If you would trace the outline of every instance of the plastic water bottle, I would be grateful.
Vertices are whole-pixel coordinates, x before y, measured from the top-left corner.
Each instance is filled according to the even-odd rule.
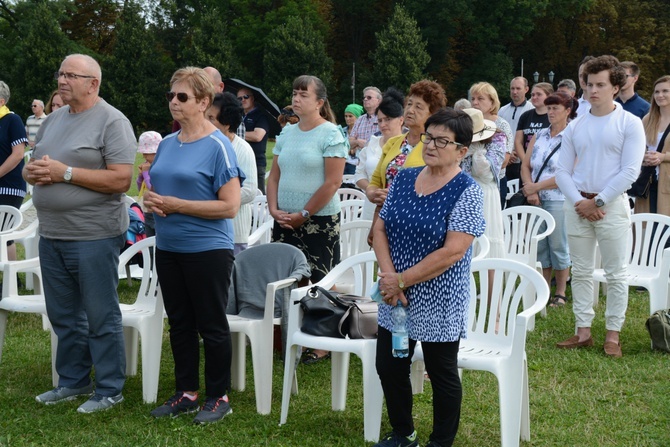
[[[378,303],[382,303],[383,299],[383,297],[380,292],[379,287],[379,282],[377,281],[372,285],[371,292],[371,299],[374,301]]]
[[[407,320],[407,308],[404,307],[400,301],[398,301],[396,306],[392,310],[392,320],[393,324],[392,339],[392,353],[394,357],[401,358],[406,358],[409,354],[409,342],[406,324]]]

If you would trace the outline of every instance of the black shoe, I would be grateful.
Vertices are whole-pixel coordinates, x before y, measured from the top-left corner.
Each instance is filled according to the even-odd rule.
[[[198,410],[199,406],[197,399],[192,400],[185,396],[183,392],[177,392],[162,405],[152,410],[150,414],[154,417],[159,418],[169,416],[175,418],[182,414],[194,412]]]
[[[226,416],[232,413],[232,409],[229,404],[227,396],[215,398],[207,398],[204,405],[195,417],[193,421],[196,424],[203,424],[216,422],[222,419]]]
[[[391,432],[387,433],[380,441],[372,447],[419,447],[416,431],[415,431],[408,437],[395,434],[397,433]]]

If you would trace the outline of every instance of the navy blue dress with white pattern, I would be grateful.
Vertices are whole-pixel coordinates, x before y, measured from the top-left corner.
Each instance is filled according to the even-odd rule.
[[[415,192],[414,184],[423,167],[402,170],[392,184],[379,216],[384,222],[393,264],[397,272],[402,272],[418,263],[434,251],[443,247],[448,231],[467,233],[477,237],[484,233],[485,225],[483,213],[483,193],[478,184],[467,174],[459,173],[438,191],[421,197]],[[409,303],[408,334],[412,340],[432,342],[450,342],[465,338],[469,301],[469,280],[472,248],[462,258],[440,275],[430,280],[413,285],[404,292]],[[379,309],[378,324],[392,332],[391,306],[381,302]]]

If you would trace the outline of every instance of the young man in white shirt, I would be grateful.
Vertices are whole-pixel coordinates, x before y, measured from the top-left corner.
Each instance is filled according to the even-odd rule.
[[[590,104],[590,111],[574,120],[564,132],[555,181],[566,197],[564,208],[572,266],[573,311],[576,319],[576,335],[556,345],[560,348],[571,349],[593,345],[591,324],[594,317],[592,276],[595,265],[596,242],[598,242],[607,281],[606,333],[603,347],[606,355],[617,358],[622,356],[619,334],[624,321],[628,298],[626,242],[630,225],[629,204],[625,193],[638,176],[645,150],[645,135],[641,121],[613,101],[626,81],[626,72],[614,56],[601,56],[587,62],[583,68],[583,80],[586,84],[586,97]]]

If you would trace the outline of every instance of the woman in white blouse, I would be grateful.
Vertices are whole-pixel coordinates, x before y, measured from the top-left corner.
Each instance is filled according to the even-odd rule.
[[[378,120],[378,128],[382,135],[373,135],[366,146],[362,150],[359,154],[359,162],[353,180],[357,187],[365,191],[378,164],[382,153],[382,148],[390,138],[401,134],[404,121],[403,114],[404,95],[396,89],[390,88],[385,92],[376,112]],[[366,197],[365,201],[362,218],[368,220],[372,220],[374,214],[375,206]]]

